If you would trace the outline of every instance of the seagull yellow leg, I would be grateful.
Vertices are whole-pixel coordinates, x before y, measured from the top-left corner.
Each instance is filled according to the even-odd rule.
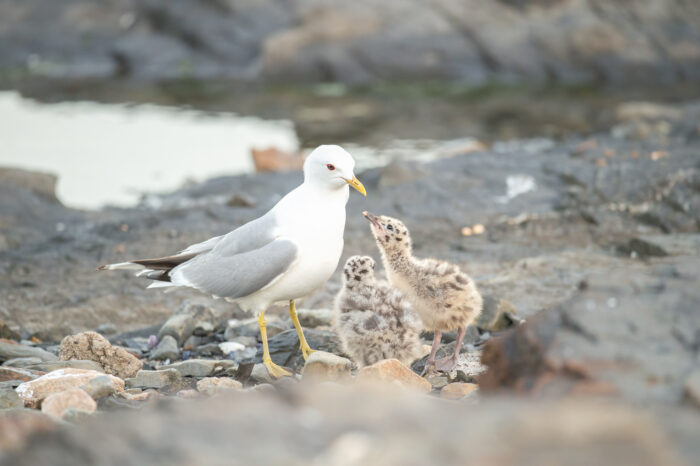
[[[296,329],[300,343],[301,350],[304,358],[306,361],[310,355],[310,354],[314,352],[310,347],[306,340],[301,326],[299,322],[294,300],[290,300],[289,309],[289,313],[293,323]]]
[[[270,375],[276,378],[279,378],[285,376],[291,376],[291,373],[283,368],[273,363],[270,357],[266,329],[266,321],[264,315],[264,311],[261,311],[258,317],[258,321],[263,345],[263,363],[266,367]]]

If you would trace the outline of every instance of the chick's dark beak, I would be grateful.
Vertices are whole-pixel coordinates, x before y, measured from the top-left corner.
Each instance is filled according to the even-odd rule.
[[[369,220],[371,224],[377,227],[381,227],[381,226],[377,217],[366,211],[362,212],[363,216]]]

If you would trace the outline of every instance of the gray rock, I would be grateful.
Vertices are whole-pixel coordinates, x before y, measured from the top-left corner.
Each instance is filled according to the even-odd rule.
[[[306,309],[302,308],[297,310],[298,317],[301,325],[305,328],[314,328],[322,326],[329,326],[333,315],[333,310],[324,308],[318,309]]]
[[[271,384],[275,382],[275,380],[269,373],[266,368],[262,363],[254,364],[252,371],[249,376],[248,380],[253,384]]]
[[[140,370],[134,378],[125,379],[126,386],[129,388],[149,388],[160,389],[179,382],[182,376],[178,370],[166,368],[167,369],[153,370]]]
[[[175,370],[183,377],[207,377],[215,375],[227,369],[236,366],[235,362],[228,360],[217,360],[191,359],[160,367],[161,369],[168,370]]]
[[[175,338],[170,335],[164,335],[160,340],[157,347],[151,352],[150,359],[155,360],[176,360],[180,358],[180,354],[177,342]]]
[[[305,362],[299,348],[299,342],[296,330],[292,329],[281,333],[273,337],[268,340],[270,355],[273,362],[281,366],[294,368],[296,370],[301,370]],[[335,333],[331,331],[310,329],[304,329],[304,333],[308,343],[314,349],[336,354],[342,354],[340,341]],[[256,362],[262,362],[262,348],[257,351],[256,358]]]
[[[95,329],[96,332],[104,336],[116,334],[117,330],[116,326],[112,323],[104,323],[106,324],[102,324]]]
[[[0,387],[0,410],[15,408],[20,408],[24,407],[24,403],[19,397],[14,389],[7,387]]]
[[[425,377],[431,385],[433,390],[440,389],[444,387],[450,383],[447,375],[430,375]]]
[[[236,342],[241,344],[247,347],[253,347],[257,346],[258,343],[256,338],[252,336],[236,336],[238,337],[234,337],[226,341]]]
[[[53,361],[43,362],[36,364],[31,364],[23,366],[24,368],[41,371],[48,372],[63,368],[71,368],[89,370],[93,370],[99,372],[105,372],[102,366],[95,361],[87,360],[70,360],[66,361]]]
[[[87,383],[81,386],[80,388],[90,395],[95,401],[115,394],[116,388],[110,378],[106,376],[101,377],[96,377],[92,379]]]
[[[36,364],[42,363],[42,359],[37,357],[22,357],[20,358],[16,358],[10,359],[1,364],[3,365],[1,366],[19,367],[21,368]]]
[[[18,358],[35,357],[41,359],[41,361],[54,361],[59,360],[57,356],[42,349],[37,347],[32,347],[24,345],[8,343],[0,341],[0,361],[6,361],[12,359]]]
[[[696,363],[696,344],[700,329],[700,315],[697,311],[697,304],[700,300],[700,277],[697,273],[697,258],[676,258],[671,268],[663,262],[649,266],[626,266],[625,273],[612,280],[610,273],[592,274],[580,287],[581,291],[568,301],[555,308],[541,313],[501,337],[490,340],[485,346],[482,359],[488,370],[479,379],[479,385],[485,392],[502,390],[507,387],[515,390],[541,393],[592,390],[598,393],[617,393],[628,399],[640,403],[660,402],[677,404],[682,398],[687,376]]]
[[[222,350],[219,343],[212,343],[214,342],[199,346],[196,348],[196,352],[202,355],[209,356],[222,356],[223,354]]]
[[[19,340],[20,336],[17,332],[11,329],[7,324],[7,323],[0,319],[0,338],[15,340]]]
[[[700,370],[696,369],[690,375],[686,380],[684,386],[684,390],[686,398],[698,408],[700,408]]]
[[[171,335],[178,343],[178,345],[182,345],[192,333],[194,329],[194,318],[188,314],[174,314],[162,326],[158,334],[158,340],[161,341],[165,335]]]

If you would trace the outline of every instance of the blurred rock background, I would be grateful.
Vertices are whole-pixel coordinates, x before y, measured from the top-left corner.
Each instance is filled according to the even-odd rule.
[[[0,6],[0,156],[0,464],[429,464],[695,464],[700,456],[700,310],[700,3],[686,0],[359,1],[120,0],[94,1],[5,0]],[[233,306],[187,290],[168,294],[150,292],[129,273],[96,273],[96,265],[164,254],[228,231],[264,213],[301,180],[300,154],[320,143],[343,143],[354,155],[369,196],[349,198],[344,257],[361,253],[379,257],[361,211],[399,216],[412,230],[416,255],[452,260],[473,276],[485,297],[484,315],[468,333],[456,372],[420,379],[424,358],[408,369],[387,362],[370,372],[387,383],[380,392],[360,387],[364,375],[349,364],[328,324],[339,275],[298,305],[310,344],[323,352],[307,371],[285,308],[271,308],[268,330],[273,361],[297,370],[297,378],[272,381],[262,367],[256,322]],[[113,162],[137,171],[162,152],[169,133],[158,130],[144,114],[179,132],[207,121],[185,154],[164,152],[167,171],[221,159],[214,176],[191,176],[177,188],[155,189],[158,173],[126,188],[136,191],[131,203],[87,202],[100,194],[99,182],[77,202],[65,198],[60,183],[88,185],[93,177],[117,177]],[[51,172],[55,158],[91,167],[71,179]],[[446,334],[439,355],[454,349],[454,335]],[[137,140],[129,125],[147,129]],[[303,379],[312,372],[322,385]],[[62,126],[81,115],[80,125]]]

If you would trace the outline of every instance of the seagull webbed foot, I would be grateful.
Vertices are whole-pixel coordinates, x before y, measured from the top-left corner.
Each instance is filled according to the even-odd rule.
[[[291,376],[292,374],[288,371],[282,367],[277,365],[270,359],[263,359],[263,363],[267,369],[269,374],[275,378],[280,378],[286,376]]]

